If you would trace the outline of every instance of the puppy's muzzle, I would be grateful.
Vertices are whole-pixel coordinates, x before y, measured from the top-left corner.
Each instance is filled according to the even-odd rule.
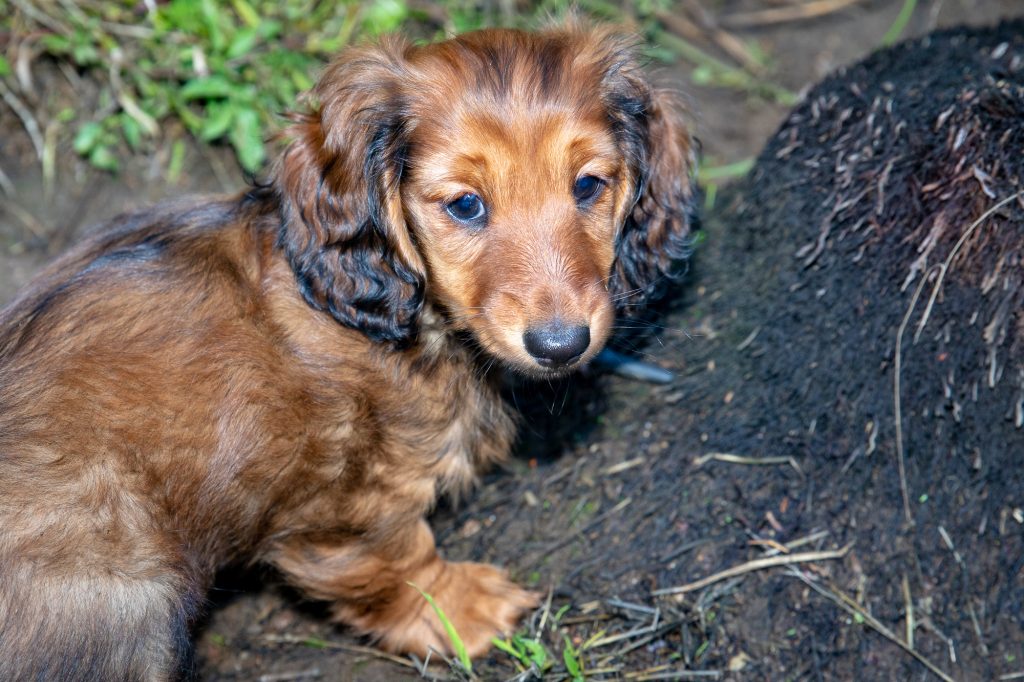
[[[590,346],[590,328],[584,325],[568,326],[558,320],[542,327],[528,329],[523,335],[523,342],[527,352],[544,368],[562,368],[575,364]]]

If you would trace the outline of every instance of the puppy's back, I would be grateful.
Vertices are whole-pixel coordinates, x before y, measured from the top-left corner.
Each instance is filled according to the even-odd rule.
[[[158,679],[177,676],[188,648],[188,624],[201,598],[203,577],[214,569],[175,535],[175,524],[201,524],[200,513],[212,505],[174,480],[199,480],[209,473],[201,455],[215,440],[209,398],[221,390],[220,364],[211,361],[235,335],[246,333],[245,314],[257,315],[258,230],[234,201],[168,205],[121,217],[49,267],[0,314],[0,680],[87,680]]]

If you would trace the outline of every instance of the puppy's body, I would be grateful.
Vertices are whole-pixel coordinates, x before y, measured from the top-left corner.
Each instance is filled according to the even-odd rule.
[[[0,315],[0,679],[166,679],[180,673],[190,624],[218,567],[240,559],[269,562],[309,595],[332,602],[334,615],[399,652],[449,648],[442,629],[409,581],[433,594],[475,655],[486,650],[492,634],[509,629],[533,598],[488,565],[447,563],[438,558],[424,516],[440,493],[466,489],[480,469],[507,455],[513,422],[487,378],[476,349],[458,339],[468,331],[488,353],[533,373],[556,372],[594,355],[607,336],[614,304],[642,299],[678,253],[687,228],[689,139],[642,82],[609,82],[637,74],[608,34],[569,29],[536,37],[514,32],[486,32],[424,49],[398,44],[352,54],[330,67],[318,90],[319,109],[298,122],[273,184],[232,200],[167,206],[123,218],[56,263]],[[443,83],[440,72],[463,88],[447,113],[428,120],[423,83]],[[575,102],[528,89],[532,73],[540,90],[577,78]],[[484,222],[462,220],[468,195],[487,207]],[[580,200],[580,176],[600,176],[598,192]],[[632,91],[637,103],[612,102],[615,85]],[[583,342],[563,329],[588,329]],[[661,163],[676,177],[650,172]],[[574,358],[562,346],[580,345]]]
[[[309,307],[296,290],[292,273],[273,247],[278,224],[246,207],[229,203],[137,215],[121,230],[101,237],[55,265],[52,273],[4,314],[0,379],[0,443],[4,470],[0,484],[0,652],[28,651],[54,657],[43,664],[44,678],[67,679],[70,670],[102,679],[102,648],[91,659],[88,648],[148,642],[136,655],[143,670],[152,664],[150,648],[168,647],[166,662],[173,661],[187,622],[220,565],[239,556],[270,559],[315,596],[338,598],[335,582],[352,582],[352,596],[376,600],[395,584],[374,585],[379,570],[408,560],[410,540],[432,550],[427,528],[409,522],[423,517],[440,492],[466,487],[477,468],[506,454],[512,435],[511,420],[489,385],[478,380],[466,350],[446,339],[402,352],[388,352]],[[39,673],[23,657],[0,654],[0,679],[18,679]],[[370,537],[371,555],[361,556],[360,537]],[[328,538],[346,538],[344,552],[337,553]],[[110,296],[119,280],[132,285]],[[509,624],[498,609],[494,626]]]

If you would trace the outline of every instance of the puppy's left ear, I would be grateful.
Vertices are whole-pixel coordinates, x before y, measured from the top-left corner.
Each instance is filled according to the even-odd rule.
[[[620,138],[634,166],[635,202],[626,215],[616,243],[616,258],[610,283],[610,289],[618,307],[629,312],[661,294],[668,282],[676,276],[678,263],[690,255],[690,232],[697,227],[696,143],[690,135],[682,104],[672,92],[652,87],[634,60],[621,66],[611,79],[607,101],[613,121],[620,130]]]

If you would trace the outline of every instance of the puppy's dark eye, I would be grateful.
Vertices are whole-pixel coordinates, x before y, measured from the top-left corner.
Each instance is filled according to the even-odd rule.
[[[573,189],[573,194],[575,199],[578,204],[583,204],[595,198],[602,190],[604,183],[601,179],[591,175],[587,175],[579,178],[576,182]]]
[[[445,205],[447,212],[454,218],[459,221],[468,223],[478,221],[484,217],[485,213],[485,208],[481,199],[476,194],[468,193]]]

